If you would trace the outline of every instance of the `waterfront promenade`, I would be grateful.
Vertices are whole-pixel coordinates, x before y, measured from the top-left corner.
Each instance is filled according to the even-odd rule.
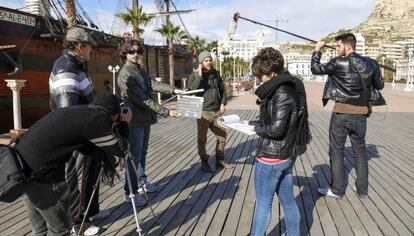
[[[306,82],[313,139],[305,154],[297,159],[294,169],[294,192],[302,214],[301,227],[303,235],[414,235],[414,138],[414,92],[402,92],[402,85],[392,89],[388,83],[383,93],[388,103],[388,108],[384,107],[377,108],[368,122],[367,149],[370,169],[369,178],[369,199],[359,199],[351,187],[355,180],[354,162],[350,143],[346,144],[345,155],[346,177],[349,183],[343,200],[327,199],[318,195],[316,191],[318,187],[326,186],[330,177],[328,149],[328,132],[331,104],[324,108],[321,105],[322,82]],[[147,173],[151,181],[158,185],[159,191],[150,195],[156,217],[160,224],[156,223],[147,206],[138,210],[144,235],[247,235],[250,229],[254,206],[253,172],[254,158],[250,155],[258,140],[257,136],[249,136],[233,131],[228,132],[225,160],[235,165],[234,169],[216,171],[212,174],[201,172],[196,145],[196,120],[184,119],[161,119],[159,123],[152,127],[147,164]],[[120,171],[120,178],[113,187],[102,186],[100,195],[101,207],[111,209],[112,213],[106,218],[93,223],[103,227],[102,235],[136,235],[134,218],[130,204],[123,203],[123,194],[124,174]],[[12,204],[0,203],[0,235],[29,235],[31,229],[22,201],[19,200]],[[228,105],[227,114],[236,113],[243,118],[250,119],[256,117],[258,113],[254,94],[243,93],[233,99]],[[285,231],[282,211],[275,197],[271,224],[266,235],[284,235]],[[208,146],[208,152],[213,153],[215,142],[210,132]],[[210,157],[210,163],[214,165],[214,159]]]

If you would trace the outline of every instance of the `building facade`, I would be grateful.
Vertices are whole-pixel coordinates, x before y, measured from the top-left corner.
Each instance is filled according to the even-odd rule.
[[[50,8],[49,1],[37,0],[25,0],[25,6],[24,11],[28,12],[29,13],[42,16],[45,14],[45,9],[46,7],[46,12],[50,12]]]
[[[264,35],[262,31],[258,31],[255,38],[237,39],[229,37],[231,36],[227,33],[225,33],[222,40],[218,42],[219,47],[218,48],[218,55],[228,54],[225,57],[231,57],[235,58],[236,57],[241,58],[246,61],[251,61],[254,56],[256,55],[259,50],[265,47],[272,47],[277,49],[280,47],[276,44],[270,44],[264,42]],[[225,59],[222,55],[220,58],[221,61]]]

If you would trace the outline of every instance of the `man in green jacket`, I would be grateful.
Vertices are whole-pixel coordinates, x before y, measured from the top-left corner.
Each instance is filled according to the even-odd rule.
[[[217,124],[217,118],[225,112],[226,98],[226,93],[223,81],[218,71],[213,68],[212,57],[210,53],[206,51],[200,53],[198,60],[200,64],[196,72],[191,75],[189,87],[190,90],[200,89],[204,89],[204,91],[198,95],[204,98],[202,115],[201,119],[197,119],[198,139],[198,150],[202,163],[202,170],[206,172],[212,172],[212,170],[208,163],[209,154],[208,156],[206,153],[207,133],[209,128],[216,136],[217,142],[215,151],[216,153],[215,167],[220,168],[232,168],[233,166],[229,165],[224,162],[224,150],[226,142],[226,130]]]
[[[125,100],[125,104],[132,109],[132,119],[129,128],[129,136],[130,150],[138,170],[138,179],[147,192],[153,192],[157,191],[156,186],[151,184],[147,179],[145,172],[145,167],[148,144],[150,133],[150,125],[157,123],[157,114],[166,117],[179,117],[175,111],[170,110],[154,101],[151,96],[153,91],[168,94],[175,94],[182,93],[182,90],[177,89],[164,83],[153,81],[142,67],[143,59],[143,49],[138,40],[128,40],[122,45],[120,54],[121,60],[124,64],[118,76],[118,84],[121,90],[121,95]],[[131,164],[128,163],[129,172],[131,175],[132,189],[142,192],[142,188],[138,190],[138,182]],[[140,195],[135,193],[135,204],[140,205],[144,205],[145,201]],[[129,202],[128,194],[130,194],[127,181],[125,177],[125,201]]]

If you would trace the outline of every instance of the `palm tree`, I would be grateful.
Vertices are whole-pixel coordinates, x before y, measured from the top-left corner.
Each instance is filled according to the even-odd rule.
[[[153,16],[151,16],[142,11],[142,7],[138,6],[133,6],[133,8],[132,9],[128,8],[126,13],[121,13],[117,14],[117,17],[121,18],[127,25],[131,24],[133,28],[133,35],[134,39],[141,41],[140,33],[141,34],[143,33],[143,29],[141,29],[141,26],[144,27],[152,20]]]
[[[168,39],[168,45],[169,65],[169,77],[170,85],[174,87],[174,44],[173,40],[180,41],[185,38],[186,38],[186,34],[185,33],[181,28],[180,26],[174,26],[171,22],[167,21],[165,24],[161,25],[161,27],[155,31],[159,33]]]
[[[214,41],[212,41],[208,43],[205,49],[206,49],[206,50],[211,52],[213,50],[218,48],[218,41],[216,40]]]
[[[215,64],[218,63],[219,58],[218,51],[218,41],[216,40],[214,41],[212,41],[207,44],[205,50],[211,52],[215,54],[215,58],[217,59],[215,63]]]
[[[187,40],[187,48],[189,52],[192,52],[192,57],[193,67],[194,65],[195,69],[198,64],[198,55],[204,48],[206,41],[198,36],[194,37],[196,38],[191,38]]]

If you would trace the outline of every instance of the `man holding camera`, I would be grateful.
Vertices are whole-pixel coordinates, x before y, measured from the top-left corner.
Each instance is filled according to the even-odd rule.
[[[207,134],[209,128],[216,136],[217,140],[215,152],[216,154],[215,166],[218,168],[232,168],[232,166],[224,162],[224,150],[226,142],[226,130],[217,124],[217,118],[225,112],[226,98],[226,90],[219,72],[213,68],[212,56],[208,51],[202,51],[199,56],[199,66],[196,72],[191,75],[189,86],[189,90],[204,89],[204,91],[200,95],[204,98],[202,115],[201,119],[197,119],[198,153],[202,163],[202,170],[206,172],[212,172],[212,170],[208,163],[209,156],[206,152]]]
[[[368,160],[367,160],[365,139],[367,127],[367,118],[370,112],[371,90],[376,89],[381,90],[384,86],[384,80],[381,75],[378,63],[374,60],[370,58],[361,56],[355,52],[356,44],[356,37],[351,33],[346,33],[337,36],[335,39],[337,43],[336,50],[337,56],[327,63],[321,65],[320,61],[322,53],[320,51],[325,44],[324,42],[318,42],[312,55],[311,68],[312,73],[317,75],[328,74],[329,78],[325,85],[322,101],[325,106],[329,99],[335,101],[335,105],[331,117],[329,131],[329,152],[331,168],[331,186],[318,189],[319,194],[336,199],[341,199],[345,192],[344,155],[343,157],[344,146],[348,135],[350,138],[355,158],[356,180],[355,184],[353,188],[357,193],[360,198],[368,198]]]
[[[131,112],[121,113],[118,99],[108,92],[97,94],[90,106],[73,106],[56,110],[46,115],[32,126],[16,143],[15,147],[23,162],[24,171],[27,176],[31,176],[32,181],[27,184],[24,200],[32,227],[34,235],[70,235],[71,219],[69,208],[70,201],[67,183],[65,179],[65,163],[74,158],[72,154],[74,150],[80,150],[86,153],[93,153],[98,157],[97,161],[102,164],[103,170],[102,180],[108,184],[112,184],[116,171],[117,162],[115,157],[125,157],[127,145],[123,138],[127,137],[127,127],[132,117]]]
[[[64,48],[63,55],[55,61],[49,80],[50,96],[50,104],[52,110],[75,105],[88,104],[92,101],[96,92],[89,77],[87,70],[87,62],[90,61],[92,49],[98,45],[91,35],[82,28],[75,27],[68,31],[64,41]],[[108,210],[99,212],[99,193],[91,197],[92,191],[91,190],[97,179],[101,166],[99,160],[99,156],[86,156],[86,153],[76,150],[73,154],[75,158],[70,159],[67,170],[67,180],[69,187],[69,193],[71,200],[71,211],[75,228],[79,225],[86,209],[89,198],[94,197],[89,211],[87,221],[90,221],[89,217],[96,218],[103,218],[109,214]],[[95,235],[100,229],[90,224],[85,235]]]

